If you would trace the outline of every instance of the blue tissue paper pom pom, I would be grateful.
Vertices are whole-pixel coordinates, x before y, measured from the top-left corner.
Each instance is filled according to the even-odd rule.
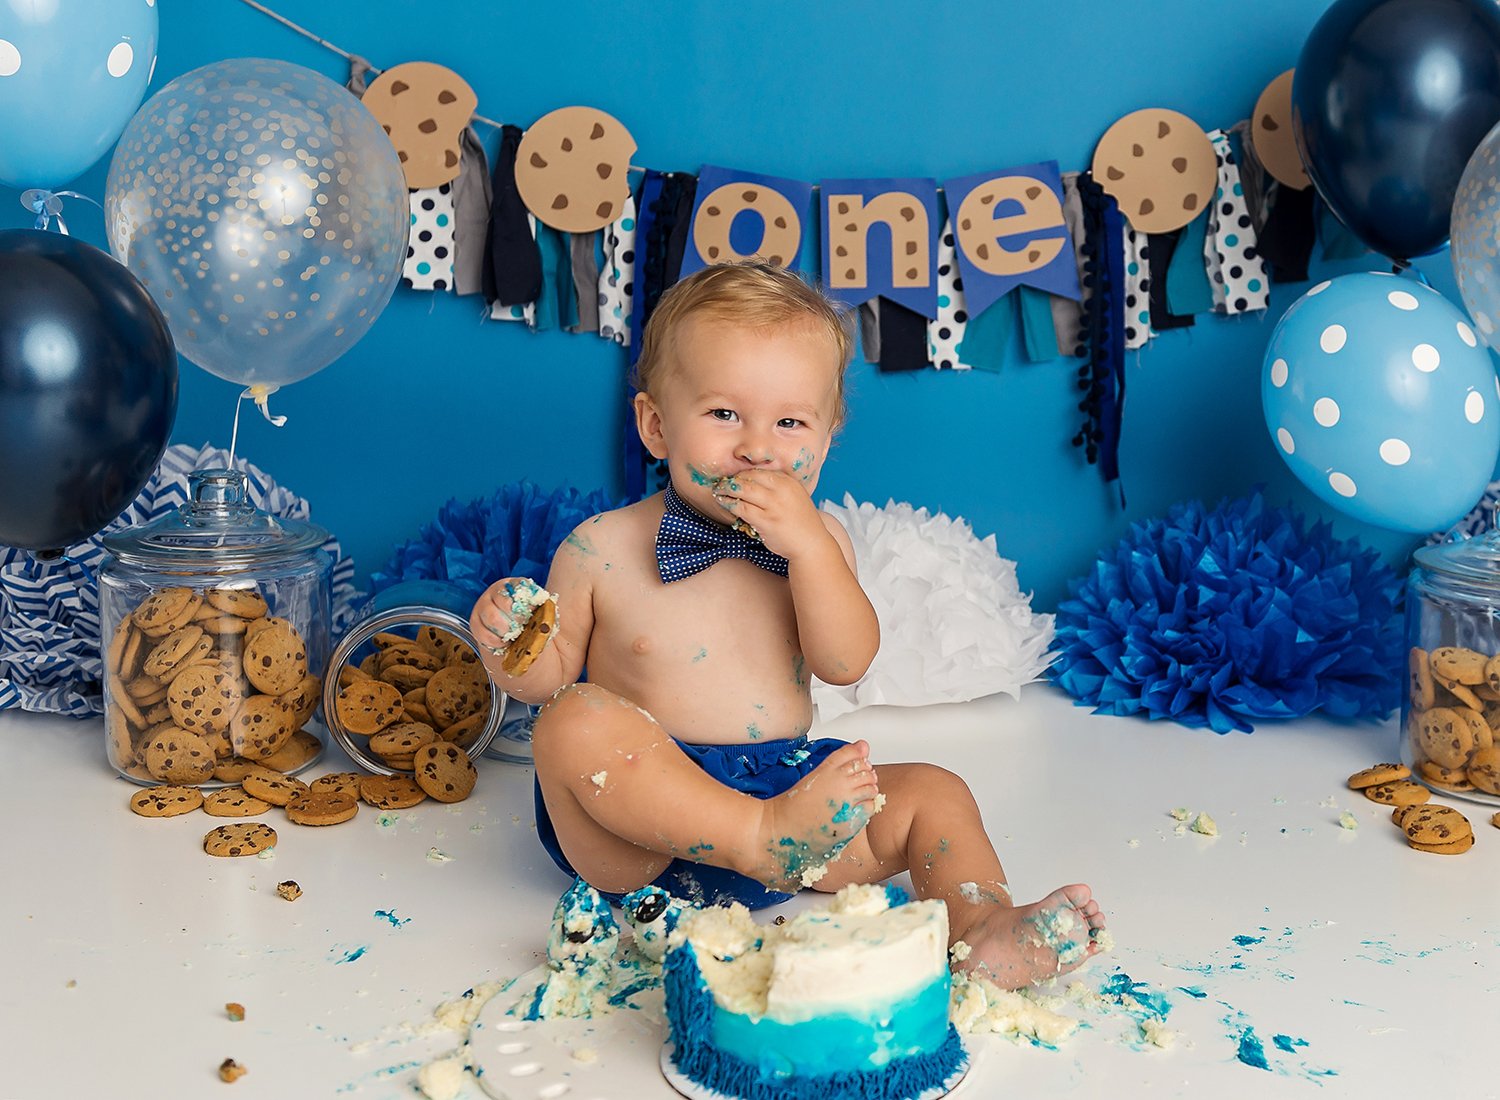
[[[564,539],[579,523],[614,507],[602,489],[585,494],[568,487],[546,493],[527,480],[506,485],[487,498],[463,504],[450,498],[431,523],[422,525],[419,537],[397,548],[383,570],[370,576],[371,596],[404,580],[439,580],[454,583],[478,597],[489,585],[504,577],[525,576],[544,585],[553,555]]]
[[[1401,618],[1402,580],[1371,550],[1333,538],[1328,523],[1318,522],[1307,532],[1301,513],[1268,507],[1258,492],[1208,511],[1198,500],[1172,506],[1167,519],[1132,525],[1130,536],[1100,556],[1089,576],[1069,582],[1071,598],[1058,607],[1054,649],[1060,651],[1048,674],[1083,705],[1096,706],[1096,713],[1125,715],[1139,713],[1223,732],[1253,730],[1249,720],[1302,717],[1319,708],[1343,718],[1384,717],[1399,704],[1403,643]]]

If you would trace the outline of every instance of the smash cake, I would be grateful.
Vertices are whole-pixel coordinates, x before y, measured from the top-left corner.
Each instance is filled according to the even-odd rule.
[[[663,1068],[678,1091],[700,1096],[726,1095],[744,1100],[903,1100],[942,1095],[962,1077],[968,1060],[957,1032],[949,1021],[950,986],[947,911],[943,901],[912,901],[897,887],[853,885],[842,888],[827,906],[803,912],[782,925],[758,926],[743,905],[682,911],[669,937],[663,978],[672,1052],[663,1054]]]

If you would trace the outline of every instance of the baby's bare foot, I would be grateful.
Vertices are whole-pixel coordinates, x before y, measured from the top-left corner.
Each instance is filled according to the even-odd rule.
[[[1062,887],[1035,904],[1016,908],[993,907],[962,936],[972,950],[959,968],[985,977],[1004,989],[1021,988],[1074,969],[1100,950],[1093,937],[1105,927],[1105,918],[1086,884]]]
[[[794,891],[821,878],[825,865],[863,828],[876,808],[878,793],[877,777],[868,759],[868,744],[862,741],[840,748],[790,790],[765,801],[759,840],[762,856],[744,872],[771,888]]]

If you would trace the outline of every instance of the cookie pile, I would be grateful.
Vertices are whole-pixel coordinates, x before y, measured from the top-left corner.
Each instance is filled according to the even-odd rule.
[[[1348,784],[1351,789],[1362,791],[1369,800],[1395,807],[1390,818],[1402,830],[1413,849],[1438,854],[1461,854],[1468,851],[1475,842],[1472,827],[1462,813],[1450,807],[1429,804],[1430,795],[1426,787],[1411,781],[1409,769],[1400,764],[1381,763],[1349,776]],[[1500,828],[1500,812],[1491,821]]]
[[[1430,654],[1414,646],[1409,653],[1409,703],[1408,734],[1414,758],[1424,779],[1437,787],[1457,791],[1477,790],[1500,796],[1500,744],[1494,732],[1500,724],[1500,655],[1491,657],[1469,649],[1450,647],[1434,649]]]
[[[235,779],[218,773],[225,764],[250,762],[276,772],[296,771],[319,751],[319,740],[301,729],[318,709],[323,681],[308,670],[306,642],[290,622],[269,615],[267,601],[253,589],[172,587],[153,593],[125,615],[113,634],[105,655],[107,747],[112,764],[131,776],[182,785]]]
[[[415,754],[415,776],[387,777],[347,772],[324,775],[308,783],[258,765],[244,763],[235,768],[238,784],[206,794],[192,785],[159,786],[137,790],[128,801],[132,811],[144,817],[173,817],[200,809],[211,816],[226,818],[259,817],[280,806],[290,823],[307,826],[328,826],[355,818],[360,800],[381,810],[413,807],[430,796],[442,802],[458,802],[472,793],[478,773],[462,747],[441,741]],[[253,855],[277,844],[276,829],[261,821],[227,823],[212,830],[204,837],[204,850],[212,856]]]
[[[424,624],[412,639],[393,633],[376,633],[371,640],[377,648],[357,666],[351,664],[340,671],[336,712],[347,733],[365,740],[369,752],[397,771],[417,771],[419,754],[429,746],[451,744],[463,750],[485,730],[491,707],[490,678],[473,647],[449,631]]]

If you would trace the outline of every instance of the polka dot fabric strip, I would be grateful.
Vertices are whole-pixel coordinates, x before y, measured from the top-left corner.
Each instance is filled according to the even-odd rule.
[[[622,216],[605,228],[603,238],[604,261],[601,265],[598,287],[599,297],[599,335],[626,346],[630,346],[636,231],[636,209],[633,195],[627,195],[622,208]]]
[[[1267,308],[1269,301],[1269,281],[1257,245],[1257,238],[1244,196],[1239,170],[1227,135],[1220,129],[1209,134],[1216,154],[1218,169],[1218,185],[1213,216],[1204,248],[1213,248],[1214,254],[1208,268],[1215,292],[1216,310],[1232,315]]]
[[[451,290],[453,283],[454,210],[450,183],[434,188],[417,189],[410,192],[411,223],[408,252],[403,268],[403,284],[410,288],[420,290]]]
[[[1150,311],[1149,296],[1151,275],[1147,234],[1138,232],[1127,225],[1124,234],[1124,253],[1125,285],[1124,289],[1125,347],[1130,350],[1143,347],[1155,334],[1150,325]]]
[[[935,368],[969,370],[972,365],[961,362],[959,348],[964,338],[968,317],[960,272],[957,262],[956,247],[950,218],[945,220],[937,252],[938,274],[938,315],[927,325],[929,359]]]

